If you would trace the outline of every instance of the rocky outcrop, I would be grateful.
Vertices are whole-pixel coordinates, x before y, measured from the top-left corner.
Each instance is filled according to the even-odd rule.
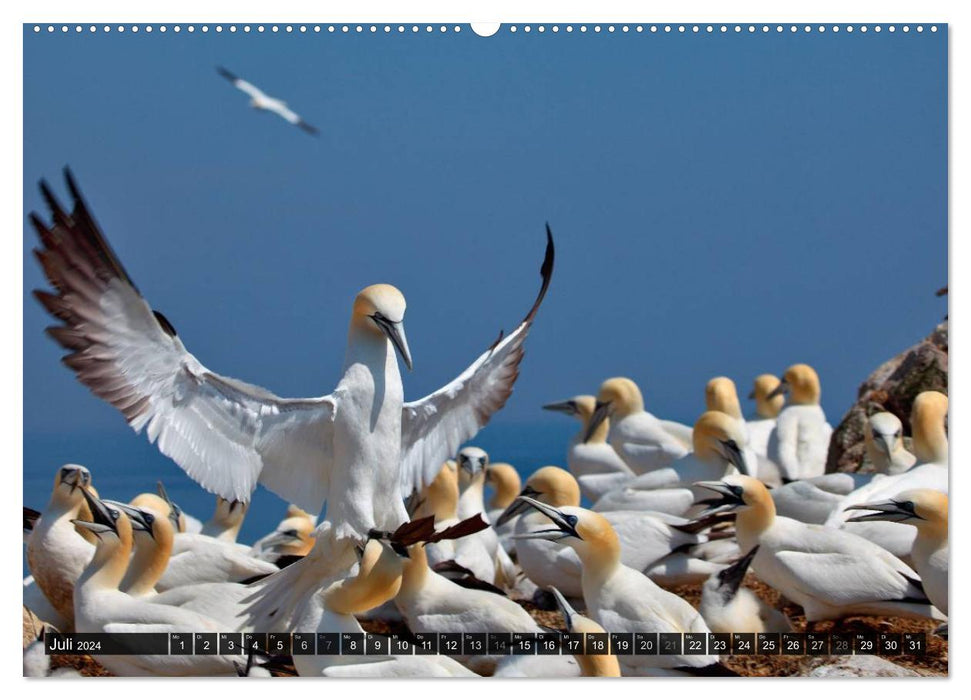
[[[865,678],[880,677],[916,677],[922,675],[912,670],[893,663],[877,656],[856,655],[856,656],[834,657],[815,659],[808,666],[806,676],[817,678],[838,678],[861,677]]]
[[[910,434],[909,418],[914,398],[922,391],[935,390],[946,394],[948,385],[948,323],[946,319],[924,340],[888,361],[875,370],[859,388],[857,400],[833,432],[829,449],[826,471],[872,471],[872,467],[866,459],[863,438],[863,427],[867,417],[876,411],[888,411],[895,414],[903,423],[905,436]]]

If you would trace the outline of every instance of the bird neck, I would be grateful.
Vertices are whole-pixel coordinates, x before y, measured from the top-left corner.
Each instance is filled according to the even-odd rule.
[[[583,677],[620,677],[621,675],[619,663],[617,657],[611,654],[603,655],[591,655],[581,654],[574,656]]]
[[[948,440],[943,417],[931,411],[924,411],[915,417],[912,427],[914,452],[919,463],[946,463],[948,459]]]
[[[735,391],[725,386],[719,385],[707,393],[706,398],[706,407],[708,411],[718,411],[740,420],[743,418],[740,404]]]
[[[616,572],[621,563],[619,539],[612,530],[594,540],[587,542],[586,546],[575,548],[582,563],[582,580],[599,587]]]
[[[494,483],[495,488],[494,492],[489,501],[489,508],[494,509],[507,508],[517,497],[520,490],[519,485],[508,478],[499,477]]]
[[[756,401],[756,413],[760,418],[769,419],[777,418],[784,404],[785,399],[782,395],[769,399],[765,396],[757,396]]]
[[[610,419],[606,418],[600,423],[591,435],[586,441],[587,444],[601,444],[606,443],[609,432],[610,424]],[[588,421],[584,421],[584,426],[579,435],[579,441],[582,441],[586,431]]]
[[[482,512],[484,507],[484,472],[479,472],[466,484],[459,497],[457,509],[457,518],[463,519]]]
[[[409,557],[403,564],[403,570],[399,595],[403,597],[411,597],[417,594],[425,584],[430,573],[426,552],[422,544],[416,544],[409,548]]]
[[[939,549],[948,543],[948,521],[947,516],[939,519],[920,521],[918,526],[913,548],[915,552],[923,550],[929,554]]]
[[[371,320],[354,314],[350,324],[343,368],[344,373],[354,365],[359,364],[363,365],[370,369],[373,375],[380,372],[382,377],[387,376],[400,376],[394,349],[389,339],[374,326]]]
[[[864,442],[866,454],[876,473],[887,474],[890,469],[890,460],[888,456],[876,446],[875,440],[871,435],[869,431],[864,432]]]
[[[126,537],[117,538],[106,535],[106,539],[99,541],[92,559],[77,581],[76,588],[92,586],[96,588],[108,590],[117,590],[123,579],[128,566],[132,548],[132,541],[130,534]]]
[[[165,520],[164,527],[158,525],[154,531],[154,538],[142,532],[136,544],[134,553],[120,587],[124,591],[134,596],[141,596],[151,594],[167,568],[173,548],[174,540],[174,531]]]

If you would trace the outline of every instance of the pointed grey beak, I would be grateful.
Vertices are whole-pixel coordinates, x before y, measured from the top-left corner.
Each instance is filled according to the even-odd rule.
[[[716,574],[719,580],[720,584],[719,588],[728,594],[728,599],[733,599],[744,578],[751,563],[758,551],[760,545],[756,545],[745,555],[732,565],[720,571]]]
[[[113,516],[111,509],[107,505],[92,494],[85,487],[80,489],[87,503],[92,514],[92,521],[74,520],[75,524],[85,528],[97,535],[107,532],[112,532],[117,533],[117,527],[116,523],[118,514],[116,510]]]
[[[848,506],[844,511],[855,510],[867,510],[875,512],[850,518],[846,522],[884,521],[893,522],[900,522],[915,519],[922,519],[915,513],[913,502],[909,501],[898,502],[891,499],[887,501]]]
[[[299,538],[295,531],[288,531],[284,532],[276,532],[263,539],[262,544],[263,548],[270,550],[283,545],[299,542]]]
[[[526,486],[519,495],[503,512],[496,521],[495,527],[503,526],[513,518],[529,510],[529,504],[520,498],[524,496],[529,497],[539,496],[541,494],[530,486]]]
[[[599,426],[609,415],[611,403],[598,401],[595,406],[595,409],[591,417],[583,438],[583,442],[587,442]]]
[[[384,332],[396,349],[399,355],[409,370],[413,369],[412,359],[404,331],[403,321],[393,322],[388,319],[380,313],[375,313],[371,316],[375,322]]]
[[[150,515],[141,510],[126,504],[111,500],[106,500],[105,503],[119,509],[127,515],[135,531],[141,531],[145,532],[154,539],[151,523],[153,519]]]
[[[547,404],[541,407],[545,410],[557,412],[572,416],[576,415],[577,413],[576,403],[572,400],[565,401]]]
[[[697,501],[694,505],[704,505],[708,506],[698,517],[702,517],[717,513],[734,511],[740,506],[744,505],[743,491],[741,487],[718,481],[702,481],[693,483],[694,485],[714,492],[720,496],[718,497]]]
[[[171,500],[162,482],[158,480],[157,485],[157,491],[159,496],[169,505],[170,509],[169,518],[176,532],[180,531],[179,519],[182,513],[181,509],[175,502]]]
[[[873,437],[875,445],[889,456],[889,455],[893,454],[893,448],[896,438],[892,435],[889,436],[882,433],[874,433]]]
[[[732,439],[727,441],[721,441],[725,458],[739,470],[742,474],[751,475],[750,471],[743,454],[737,443]]]
[[[767,399],[771,399],[783,394],[787,393],[789,389],[789,384],[787,380],[783,379],[775,389],[767,395]]]
[[[539,530],[519,535],[514,535],[512,539],[543,539],[553,541],[558,541],[570,537],[581,539],[575,528],[578,521],[577,516],[565,514],[555,508],[527,496],[519,496],[518,499],[523,501],[548,517],[556,527],[544,530]]]
[[[562,594],[556,587],[552,586],[548,589],[553,595],[557,605],[564,618],[567,630],[570,631],[573,627],[573,617],[578,614]]]

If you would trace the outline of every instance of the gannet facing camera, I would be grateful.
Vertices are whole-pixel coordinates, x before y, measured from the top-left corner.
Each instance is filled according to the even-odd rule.
[[[785,632],[792,631],[792,625],[784,614],[768,605],[742,584],[749,567],[758,550],[757,545],[734,564],[714,574],[703,584],[699,611],[713,633],[740,633]]]
[[[770,435],[767,451],[768,458],[778,466],[782,480],[789,481],[823,475],[832,431],[819,402],[821,393],[819,379],[815,370],[807,364],[797,364],[788,368],[778,386],[768,395],[770,399],[788,392],[790,403],[778,415],[775,428]]]
[[[642,573],[621,563],[621,545],[616,533],[604,515],[578,507],[554,508],[528,496],[519,497],[552,521],[553,526],[522,536],[565,543],[576,552],[582,564],[582,591],[588,615],[608,632],[681,632],[710,632],[700,614],[686,601],[658,586]],[[717,655],[657,655],[653,656],[628,656],[620,659],[621,666],[628,675],[648,674],[659,669],[689,669],[709,666],[717,662]]]
[[[464,520],[479,514],[487,518],[484,500],[486,469],[489,462],[488,453],[477,447],[468,446],[459,451],[457,456],[459,491],[459,498],[456,510],[458,520]],[[490,527],[454,541],[455,562],[472,571],[476,578],[491,583],[496,581],[499,542],[496,530]]]
[[[931,602],[944,614],[948,615],[948,575],[949,553],[948,518],[948,496],[940,492],[929,489],[917,489],[902,492],[890,500],[849,506],[847,510],[869,510],[875,512],[850,518],[849,522],[884,521],[913,525],[917,531],[911,554],[911,560],[922,581],[923,588]]]
[[[607,441],[610,427],[610,419],[604,417],[598,426],[589,432],[589,425],[596,408],[596,398],[588,395],[579,395],[565,401],[544,405],[544,410],[554,411],[577,418],[581,425],[580,430],[570,441],[567,453],[567,465],[570,471],[577,479],[583,495],[594,503],[605,494],[622,486],[633,478],[634,474],[624,461]]]
[[[87,468],[74,464],[66,464],[57,471],[50,500],[27,540],[27,562],[35,583],[55,611],[68,623],[74,620],[74,592],[76,582],[96,550],[90,540],[79,533],[87,531],[75,527],[73,520],[80,517],[89,517],[90,513],[84,497],[84,489],[91,486],[91,475]]]
[[[405,299],[399,290],[385,283],[366,287],[354,298],[341,379],[332,394],[300,399],[282,398],[262,388],[211,372],[186,349],[169,320],[149,306],[107,242],[86,205],[69,171],[65,173],[74,211],[67,214],[44,181],[40,189],[54,221],[49,227],[36,214],[30,217],[42,245],[35,252],[53,291],[35,290],[35,297],[60,323],[48,329],[49,335],[70,353],[63,360],[84,385],[119,409],[136,433],[146,429],[147,437],[206,489],[226,499],[248,502],[258,482],[309,512],[319,512],[325,502],[335,538],[362,541],[370,529],[392,530],[408,519],[402,500],[431,481],[443,460],[478,432],[510,396],[524,353],[523,345],[551,281],[554,259],[553,237],[547,225],[540,291],[526,316],[508,336],[502,336],[453,381],[421,400],[405,403],[396,352],[410,369],[412,360],[404,332]]]
[[[94,556],[78,580],[74,597],[76,631],[84,633],[193,632],[217,632],[226,631],[220,623],[202,614],[172,606],[153,604],[121,592],[119,588],[128,565],[133,543],[132,525],[123,510],[106,504],[82,489],[92,514],[91,521],[75,520],[75,524],[92,532],[98,539]],[[113,674],[120,676],[149,675],[236,675],[232,660],[243,662],[242,657],[162,655],[142,656],[133,655],[125,656],[94,654],[94,658]]]
[[[803,608],[808,622],[841,618],[851,614],[938,618],[943,617],[931,604],[921,586],[919,576],[906,564],[876,544],[847,532],[828,527],[806,524],[784,517],[777,517],[774,504],[767,488],[755,478],[732,474],[719,481],[699,482],[698,485],[718,495],[703,502],[708,508],[705,513],[736,512],[736,533],[740,548],[747,552],[758,545],[758,550],[752,562],[752,569],[760,579]]]
[[[229,501],[221,497],[217,497],[216,509],[211,519],[204,523],[200,534],[206,535],[225,542],[235,543],[249,506],[247,502],[235,500]]]
[[[877,473],[886,474],[898,474],[908,471],[916,462],[916,457],[905,449],[903,442],[903,427],[899,418],[890,412],[879,412],[869,417],[864,426],[864,436],[866,451],[869,459]]]
[[[601,385],[594,412],[588,423],[583,440],[592,437],[602,421],[607,418],[611,420],[608,438],[610,444],[631,470],[638,474],[669,465],[675,460],[687,454],[688,450],[683,443],[666,431],[659,420],[644,409],[644,401],[640,389],[632,380],[622,377],[616,377],[607,380]]]

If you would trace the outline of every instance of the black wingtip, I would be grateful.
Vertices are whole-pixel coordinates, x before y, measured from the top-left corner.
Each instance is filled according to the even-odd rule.
[[[529,312],[524,319],[523,323],[531,323],[544,299],[550,284],[554,267],[555,255],[555,248],[552,233],[548,221],[545,227],[546,231],[547,243],[543,262],[540,269],[542,280],[541,288],[534,303]]]
[[[222,66],[217,65],[216,68],[217,72],[223,77],[232,82],[236,81],[238,78],[237,76]]]

